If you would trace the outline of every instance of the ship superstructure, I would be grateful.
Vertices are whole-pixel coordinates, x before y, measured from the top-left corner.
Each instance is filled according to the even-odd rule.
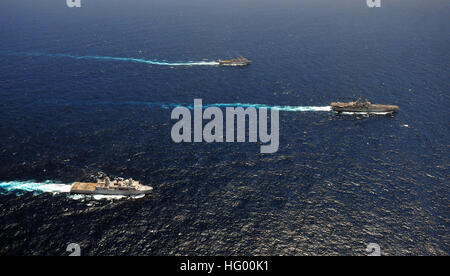
[[[365,101],[358,99],[357,101],[349,102],[335,102],[331,103],[332,110],[336,112],[345,112],[366,113],[394,113],[400,110],[399,106],[392,105],[373,104],[367,100]]]
[[[130,178],[128,179],[119,178],[112,180],[109,179],[109,177],[99,178],[96,183],[82,182],[77,182],[73,183],[72,187],[70,192],[74,194],[89,194],[112,195],[122,195],[126,196],[135,195],[139,195],[151,193],[153,189],[152,187],[143,185],[136,181]]]
[[[238,58],[226,60],[219,60],[219,65],[224,66],[247,66],[251,64],[251,61],[248,59],[244,57],[240,57]]]

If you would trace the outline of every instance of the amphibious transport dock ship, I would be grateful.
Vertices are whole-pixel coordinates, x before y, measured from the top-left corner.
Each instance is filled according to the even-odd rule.
[[[103,195],[121,195],[126,196],[139,195],[151,193],[153,189],[152,187],[143,185],[136,181],[132,179],[127,179],[119,178],[114,180],[110,180],[109,177],[105,177],[105,178],[97,180],[97,183],[91,183],[77,182],[73,183],[71,188],[70,193],[74,194]]]
[[[344,112],[367,113],[394,113],[401,109],[395,105],[391,105],[373,104],[367,100],[364,102],[359,99],[356,101],[346,103],[342,102],[335,102],[331,103],[332,110],[339,113]]]
[[[239,58],[227,60],[219,60],[219,65],[224,66],[247,66],[251,64],[251,61],[248,59],[244,57],[239,57]]]

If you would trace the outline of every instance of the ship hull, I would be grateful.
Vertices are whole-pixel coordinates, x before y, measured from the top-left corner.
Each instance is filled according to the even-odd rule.
[[[346,112],[365,113],[392,113],[397,112],[397,110],[391,109],[384,109],[380,108],[372,109],[368,109],[350,108],[332,108],[333,111],[338,112]]]
[[[70,192],[72,194],[96,195],[113,195],[128,196],[148,194],[152,192],[153,188],[148,186],[144,186],[139,189],[128,189],[124,190],[118,189],[109,189],[100,187],[95,183],[85,183],[77,182],[72,185]]]
[[[224,66],[237,67],[242,67],[250,65],[249,63],[219,63],[220,66]]]
[[[332,103],[331,108],[332,106],[332,110],[339,113],[343,112],[360,113],[394,113],[398,111],[400,107],[393,105],[378,105],[374,104],[366,107],[364,107],[346,106],[339,103]]]
[[[126,191],[114,190],[110,190],[98,189],[100,190],[90,191],[71,191],[72,194],[76,194],[95,195],[113,195],[128,196],[139,195],[148,194],[152,192],[151,190],[135,191]]]
[[[222,66],[231,66],[238,67],[247,66],[251,64],[251,61],[246,58],[240,57],[242,58],[238,58],[229,60],[219,60],[219,65]]]

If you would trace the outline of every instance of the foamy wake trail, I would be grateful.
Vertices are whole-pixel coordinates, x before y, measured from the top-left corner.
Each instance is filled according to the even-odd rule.
[[[128,198],[126,196],[116,195],[91,195],[93,196],[85,195],[70,195],[71,184],[65,184],[53,182],[52,181],[36,182],[33,180],[28,181],[20,181],[0,182],[0,194],[14,194],[19,196],[29,192],[35,195],[39,195],[45,193],[50,193],[54,194],[65,193],[67,194],[69,198],[76,200],[92,199],[97,200],[115,200],[119,199]],[[133,199],[138,199],[143,197],[146,195],[137,195],[129,197]]]
[[[228,107],[241,107],[246,108],[250,107],[259,108],[275,109],[280,111],[297,112],[328,112],[332,110],[331,106],[289,106],[271,105],[261,104],[239,103],[217,103],[213,104],[206,104],[202,105],[203,108],[214,107],[221,107],[219,108]],[[194,109],[194,105],[190,104],[172,103],[145,102],[136,101],[126,101],[122,102],[97,102],[97,104],[110,105],[139,105],[151,107],[157,107],[165,109],[173,108],[178,107],[185,107],[192,110]]]
[[[148,60],[137,58],[118,57],[102,56],[79,56],[68,54],[54,54],[44,53],[22,52],[4,52],[4,51],[0,53],[11,55],[34,56],[57,57],[62,57],[82,60],[80,59],[101,60],[111,61],[132,62],[141,63],[154,65],[167,66],[215,66],[220,64],[215,61],[200,61],[178,62],[169,62],[153,60]]]
[[[275,109],[280,111],[301,112],[326,112],[331,111],[331,106],[280,106],[276,105],[254,104],[232,103],[228,104],[215,104],[205,105],[205,107],[213,106],[222,107],[242,107],[246,108],[249,107]]]
[[[18,181],[4,182],[0,182],[0,193],[5,194],[22,194],[27,192],[31,192],[35,194],[50,193],[69,193],[70,191],[71,185],[67,184],[55,183],[51,181],[40,182],[36,182],[32,180],[30,181]]]

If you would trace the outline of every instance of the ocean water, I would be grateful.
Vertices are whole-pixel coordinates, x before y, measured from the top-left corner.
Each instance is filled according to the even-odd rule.
[[[84,0],[81,8],[67,8],[64,1],[4,0],[0,5],[0,255],[67,255],[66,248],[69,243],[78,243],[84,255],[365,255],[368,243],[378,243],[383,255],[446,255],[450,254],[449,215],[449,143],[450,3],[443,0],[381,0],[382,8],[369,9],[364,0],[282,0],[278,1],[258,0],[154,0],[150,1]],[[174,106],[191,106],[197,97],[207,106],[275,107],[280,111],[280,148],[276,154],[261,154],[257,143],[173,143],[170,137],[171,126],[170,113]],[[68,196],[68,186],[71,182],[92,180],[99,173],[134,178],[154,187],[153,195],[140,198],[97,198]],[[398,104],[402,110],[394,116],[368,116],[338,115],[329,111],[330,101],[352,101],[360,96],[375,103]],[[254,64],[244,68],[225,68],[215,65],[218,58],[232,58],[241,55],[248,57]]]

